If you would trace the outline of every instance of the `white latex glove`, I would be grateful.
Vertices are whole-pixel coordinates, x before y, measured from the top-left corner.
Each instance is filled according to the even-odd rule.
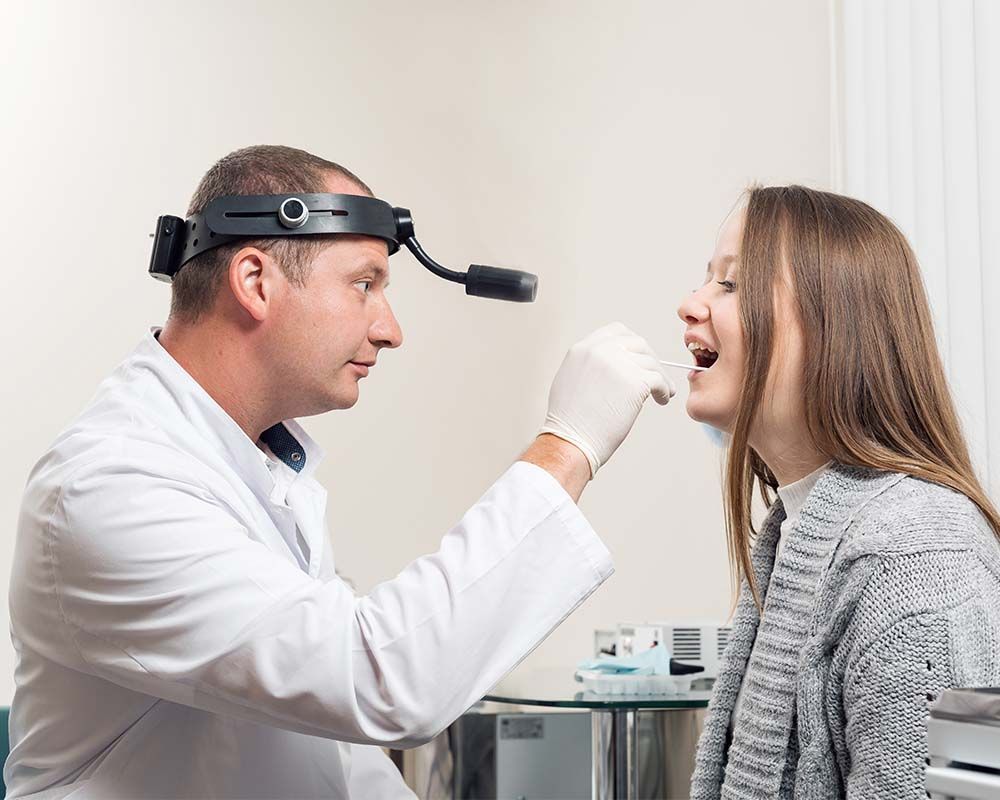
[[[570,348],[557,373],[550,390],[547,416],[540,432],[553,434],[577,446],[587,456],[593,477],[600,466],[606,462],[629,433],[647,397],[651,394],[659,404],[666,405],[677,391],[663,373],[657,357],[648,343],[621,323],[613,323],[597,330]]]

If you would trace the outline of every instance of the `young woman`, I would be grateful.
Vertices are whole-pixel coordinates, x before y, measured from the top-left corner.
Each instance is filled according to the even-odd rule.
[[[705,371],[690,375],[689,416],[729,433],[725,493],[728,541],[734,576],[742,585],[731,634],[699,747],[692,787],[693,798],[924,798],[925,726],[929,706],[945,687],[1000,685],[1000,517],[974,474],[946,382],[917,263],[904,237],[886,218],[858,200],[795,186],[752,189],[724,226],[703,286],[683,301],[678,313],[687,325],[685,342]],[[772,489],[778,494],[758,532],[751,526],[751,495],[755,483],[769,504]]]

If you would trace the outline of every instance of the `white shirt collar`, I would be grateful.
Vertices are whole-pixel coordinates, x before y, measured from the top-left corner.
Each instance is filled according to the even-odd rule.
[[[251,485],[255,484],[267,497],[274,486],[274,478],[267,466],[269,457],[207,392],[160,344],[156,337],[163,328],[151,327],[134,353],[139,357],[138,367],[145,356],[159,375],[184,416],[209,442],[213,443],[238,470]],[[295,479],[311,477],[324,457],[324,451],[306,432],[295,419],[282,421],[292,441],[301,446],[274,455],[287,457],[286,465],[293,469],[291,459],[299,452],[306,464],[296,471]]]

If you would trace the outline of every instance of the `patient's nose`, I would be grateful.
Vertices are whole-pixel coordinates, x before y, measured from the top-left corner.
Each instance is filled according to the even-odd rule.
[[[699,298],[699,292],[695,290],[685,297],[679,306],[677,312],[680,319],[684,322],[690,325],[705,321],[708,316],[708,306]]]

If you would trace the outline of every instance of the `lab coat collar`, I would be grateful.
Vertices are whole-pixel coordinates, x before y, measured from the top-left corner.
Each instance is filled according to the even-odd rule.
[[[177,405],[179,411],[203,439],[220,452],[228,463],[232,464],[258,496],[268,498],[276,481],[267,466],[268,456],[205,390],[163,347],[157,339],[162,327],[151,327],[136,350],[139,361],[146,360],[148,368],[158,374],[165,388]],[[301,480],[312,476],[324,456],[323,450],[293,418],[279,423],[301,448],[290,448],[287,454],[275,453],[279,457],[301,451],[305,463],[294,480]]]

